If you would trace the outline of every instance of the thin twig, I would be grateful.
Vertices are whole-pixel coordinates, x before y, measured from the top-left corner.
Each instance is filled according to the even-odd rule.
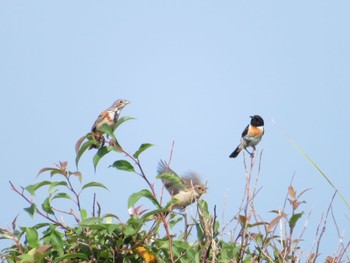
[[[324,220],[322,229],[318,239],[316,249],[315,256],[313,262],[315,263],[317,258],[318,258],[319,254],[319,250],[321,242],[322,237],[326,230],[326,226],[328,215],[329,215],[332,204],[337,193],[337,191],[336,190],[332,197],[331,201],[327,210],[327,212]]]
[[[53,219],[49,216],[37,208],[35,208],[35,213],[36,213],[45,218],[49,221],[63,228],[63,229],[67,229],[69,228],[60,222]],[[24,199],[31,205],[34,203],[29,199],[29,198],[24,195],[24,191],[22,188],[22,192],[17,189],[10,180],[9,182],[10,184],[13,191],[14,191],[18,194]]]

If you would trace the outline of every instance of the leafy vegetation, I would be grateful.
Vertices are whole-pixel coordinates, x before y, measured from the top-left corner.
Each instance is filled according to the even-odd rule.
[[[99,148],[93,158],[93,166],[95,170],[103,156],[116,154],[117,158],[109,167],[132,173],[147,183],[148,187],[130,195],[128,205],[130,217],[126,222],[122,222],[115,213],[101,215],[100,205],[96,200],[95,194],[91,196],[94,205],[91,210],[82,207],[81,196],[87,189],[95,188],[108,189],[101,182],[84,182],[84,178],[79,170],[70,170],[67,162],[60,162],[54,167],[43,168],[39,172],[40,176],[49,175],[49,179],[21,188],[10,182],[12,189],[29,204],[24,210],[32,217],[36,215],[41,217],[42,222],[31,227],[17,226],[16,217],[9,229],[0,229],[1,239],[12,240],[12,245],[1,250],[1,258],[3,262],[145,262],[219,262],[299,262],[304,251],[301,247],[303,231],[296,234],[296,226],[306,215],[302,208],[304,201],[303,197],[307,189],[299,193],[292,184],[288,186],[284,209],[270,211],[274,216],[271,221],[265,221],[257,213],[254,206],[254,200],[257,194],[262,152],[258,155],[244,162],[246,173],[246,186],[241,205],[237,210],[237,215],[227,224],[221,225],[217,218],[216,209],[209,211],[207,202],[202,198],[195,203],[197,214],[189,216],[184,211],[178,213],[169,209],[171,203],[163,205],[161,201],[162,195],[156,193],[154,186],[144,171],[139,157],[154,145],[147,143],[142,144],[136,152],[130,153],[122,147],[110,127],[104,125],[101,129],[108,139],[106,145]],[[325,232],[323,226],[331,210],[328,208],[327,214],[318,227],[316,245],[307,256],[307,262],[319,262],[319,245]],[[90,133],[78,140],[76,147],[76,168],[86,150],[97,142]],[[339,262],[343,260],[350,260],[346,253],[349,244],[340,243],[336,254],[328,257],[326,262]],[[72,205],[67,212],[57,208],[56,202],[61,199],[68,200]],[[42,200],[33,201],[39,189],[47,189],[47,196]],[[161,174],[156,180],[166,179],[176,182],[177,178],[171,178],[172,174]],[[142,199],[148,199],[153,209],[143,210]],[[70,217],[76,222],[73,226],[67,225],[61,217]],[[179,233],[175,231],[175,226],[184,222],[186,227]],[[124,117],[119,119],[116,128],[132,118]],[[253,175],[256,160],[258,163],[258,173]],[[228,240],[222,237],[227,233],[231,234]],[[123,153],[124,159],[119,159],[120,153]]]

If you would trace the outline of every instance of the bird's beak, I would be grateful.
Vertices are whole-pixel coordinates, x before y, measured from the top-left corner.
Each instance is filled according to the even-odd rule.
[[[130,102],[131,101],[125,100],[125,105],[129,104]]]
[[[253,116],[250,116],[250,118],[253,118]]]

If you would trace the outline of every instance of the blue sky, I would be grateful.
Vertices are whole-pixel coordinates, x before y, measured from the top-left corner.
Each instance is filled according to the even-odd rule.
[[[272,218],[271,210],[282,208],[287,188],[293,175],[295,188],[300,192],[307,188],[312,188],[303,196],[308,202],[301,207],[307,212],[312,211],[304,238],[305,247],[310,248],[321,216],[327,209],[334,191],[326,182],[287,140],[272,120],[288,132],[321,168],[350,202],[349,175],[346,165],[349,161],[347,133],[350,128],[348,117],[349,112],[350,56],[350,3],[346,1],[260,1],[197,1],[58,1],[1,1],[0,6],[0,80],[2,102],[0,106],[4,123],[0,132],[3,152],[1,156],[2,174],[0,180],[2,199],[1,227],[7,226],[18,213],[21,226],[35,224],[21,209],[28,205],[9,188],[8,180],[25,187],[47,177],[35,178],[39,169],[66,159],[74,170],[74,146],[77,139],[89,131],[98,114],[118,98],[125,98],[131,101],[121,114],[137,118],[118,129],[118,137],[126,149],[133,153],[144,142],[156,144],[141,159],[148,175],[154,181],[158,161],[169,157],[172,142],[175,141],[172,168],[180,173],[195,171],[208,183],[209,191],[205,198],[211,209],[217,204],[219,211],[225,210],[225,221],[236,213],[240,203],[245,179],[242,157],[229,160],[228,156],[237,145],[242,131],[248,123],[250,115],[259,114],[265,119],[266,133],[258,148],[264,150],[259,184],[262,188],[259,193],[255,208],[267,220]],[[93,152],[83,156],[80,167],[86,181],[101,181],[111,190],[97,192],[104,212],[111,212],[127,219],[127,199],[130,194],[146,187],[145,183],[137,176],[106,168],[116,159],[125,157],[119,155],[103,158],[95,175],[91,163]],[[338,197],[334,200],[334,210],[341,231],[349,241],[349,211]],[[336,250],[339,241],[330,220],[321,250],[324,256]]]

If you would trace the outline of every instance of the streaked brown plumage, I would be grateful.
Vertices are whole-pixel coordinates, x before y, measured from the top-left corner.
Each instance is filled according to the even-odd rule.
[[[102,145],[104,144],[104,139],[103,134],[99,129],[103,126],[101,125],[107,124],[113,131],[115,128],[115,126],[119,118],[120,113],[123,108],[128,104],[130,103],[128,100],[124,99],[118,99],[107,109],[101,112],[96,120],[93,125],[91,130],[95,139],[99,142],[99,145],[94,145],[90,146],[90,149],[94,148],[98,148]]]

